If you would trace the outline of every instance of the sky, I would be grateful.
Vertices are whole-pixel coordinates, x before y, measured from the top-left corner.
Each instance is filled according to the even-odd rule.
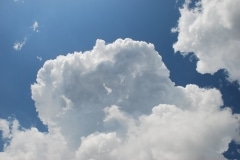
[[[170,0],[166,1],[152,0],[110,0],[0,0],[0,138],[0,159],[9,160],[38,160],[43,159],[50,160],[54,159],[65,160],[120,160],[124,159],[151,160],[184,160],[188,159],[203,160],[240,160],[240,107],[240,71],[240,20],[240,0]]]

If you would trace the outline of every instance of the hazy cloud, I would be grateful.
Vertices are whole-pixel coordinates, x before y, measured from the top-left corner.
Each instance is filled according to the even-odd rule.
[[[190,8],[188,4],[192,1],[188,0],[180,10],[181,15],[179,19],[177,28],[171,31],[179,31],[177,42],[173,46],[175,52],[180,51],[184,55],[192,52],[196,55],[199,60],[197,64],[197,71],[201,73],[210,73],[212,74],[216,72],[220,69],[225,69],[229,72],[229,76],[230,80],[236,80],[240,81],[240,52],[239,54],[240,46],[240,23],[239,19],[240,13],[239,6],[240,8],[240,0],[204,0],[198,1],[194,7]]]
[[[14,43],[13,47],[16,51],[20,51],[25,44],[26,44],[27,38],[25,37],[23,41]]]
[[[14,2],[19,2],[24,3],[24,0],[14,0]]]
[[[54,159],[91,160],[120,160],[124,159],[153,160],[159,159],[170,160],[184,160],[188,159],[203,160],[214,160],[225,159],[221,154],[228,149],[228,145],[231,140],[239,140],[238,129],[238,115],[232,114],[229,108],[221,109],[223,104],[220,92],[215,89],[204,89],[194,85],[188,85],[184,87],[176,86],[169,78],[169,71],[164,64],[161,57],[155,50],[153,45],[145,42],[119,39],[108,45],[102,40],[98,40],[92,51],[78,52],[64,56],[59,56],[55,59],[46,61],[38,73],[36,83],[31,86],[33,99],[40,118],[48,127],[49,133],[41,133],[36,128],[26,129],[21,129],[16,120],[14,124],[5,120],[0,120],[0,127],[9,143],[0,154],[0,159],[15,159],[34,160],[43,159],[50,160]]]
[[[38,27],[39,29],[39,25],[37,21],[35,21],[32,26],[33,27],[31,27],[34,32],[39,32]]]
[[[26,43],[29,38],[29,36],[27,39],[27,35],[22,42],[21,40],[19,43],[19,41],[14,43],[13,48],[15,49],[13,50],[20,51],[22,48]],[[33,32],[39,32],[38,27],[39,29],[39,25],[37,21],[35,21],[31,27],[29,28],[31,28]],[[39,57],[38,59],[40,60]]]
[[[42,61],[42,57],[38,56],[36,58],[40,61]]]

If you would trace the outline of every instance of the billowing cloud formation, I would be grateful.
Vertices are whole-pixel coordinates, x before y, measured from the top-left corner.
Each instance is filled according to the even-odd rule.
[[[196,55],[199,60],[197,64],[197,71],[201,73],[209,73],[213,74],[220,69],[225,69],[229,72],[229,76],[230,80],[238,80],[240,83],[240,51],[240,23],[239,19],[240,15],[240,0],[202,0],[197,3],[195,7],[191,8],[189,6],[189,0],[180,11],[181,16],[178,23],[178,27],[174,30],[179,32],[177,42],[173,46],[175,52],[180,51],[184,55],[192,51]]]
[[[26,129],[21,128],[16,120],[10,121],[0,120],[0,128],[3,132],[3,137],[7,143],[4,148],[4,152],[0,153],[0,158],[10,160],[15,159],[22,160],[43,159],[50,160],[54,159],[91,160],[120,160],[124,159],[153,160],[161,159],[168,160],[184,160],[188,159],[203,160],[210,160],[225,159],[221,154],[228,149],[228,145],[231,140],[239,140],[238,129],[238,115],[233,115],[228,108],[222,109],[222,101],[220,92],[215,89],[202,89],[195,85],[188,85],[184,87],[176,86],[169,78],[169,73],[160,56],[155,50],[153,45],[129,39],[119,39],[108,45],[102,40],[98,40],[93,50],[82,53],[78,52],[64,56],[59,56],[55,59],[47,61],[38,73],[36,83],[32,85],[32,96],[41,120],[48,126],[49,132],[45,133],[39,132],[36,128]]]
[[[20,51],[25,44],[26,44],[27,38],[25,37],[23,41],[14,43],[13,48],[15,49],[13,50]]]

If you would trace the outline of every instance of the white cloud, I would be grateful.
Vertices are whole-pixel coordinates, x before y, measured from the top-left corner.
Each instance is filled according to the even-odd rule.
[[[222,153],[226,151],[231,140],[239,140],[238,129],[238,115],[231,113],[230,109],[220,109],[223,104],[220,92],[215,89],[202,89],[195,85],[188,85],[184,87],[176,86],[169,78],[169,72],[163,62],[161,57],[155,50],[153,45],[129,39],[119,39],[108,45],[102,40],[98,40],[92,51],[78,52],[64,56],[59,56],[55,59],[46,61],[43,67],[39,70],[36,83],[31,86],[33,99],[40,118],[48,127],[49,133],[41,133],[35,128],[18,130],[19,126],[11,127],[6,127],[9,122],[5,120],[0,121],[0,129],[4,131],[5,138],[10,136],[9,145],[4,147],[4,152],[0,153],[0,159],[36,159],[47,159],[97,160],[128,159],[149,160],[164,159],[177,160],[194,159],[198,160],[211,159],[224,159]]]
[[[197,71],[201,73],[209,73],[213,74],[220,69],[225,69],[229,72],[229,76],[230,80],[236,80],[240,81],[240,52],[239,54],[240,46],[240,23],[239,19],[240,13],[239,6],[240,8],[240,0],[202,0],[197,3],[196,7],[191,8],[190,9],[188,5],[189,1],[187,1],[183,8],[180,11],[181,16],[179,19],[177,29],[179,33],[177,42],[173,46],[175,52],[180,51],[184,55],[193,52],[197,56],[199,60],[197,64]],[[173,31],[177,31],[174,28]]]
[[[142,116],[136,121],[135,125],[130,125],[126,134],[122,136],[117,135],[116,132],[108,133],[96,133],[82,139],[82,143],[77,153],[77,157],[80,159],[102,159],[106,160],[117,159],[124,159],[153,160],[157,159],[172,160],[184,160],[188,159],[203,160],[211,159],[215,160],[224,158],[220,153],[224,152],[228,148],[228,144],[231,140],[231,138],[227,136],[237,126],[233,126],[235,119],[231,118],[231,113],[227,110],[220,112],[209,113],[208,111],[194,111],[184,110],[172,105],[161,104],[161,105],[154,107],[151,114]],[[127,126],[129,117],[122,116],[120,121],[125,120]],[[114,114],[112,118],[119,120],[119,114]]]
[[[24,41],[19,42],[15,42],[13,46],[14,50],[19,51],[22,49],[22,48],[26,43],[28,39],[26,36],[23,40]],[[37,21],[35,21],[31,27],[32,31],[37,32],[39,32],[38,27],[39,29],[39,25]],[[40,58],[41,57],[38,58],[41,62]]]
[[[38,56],[36,58],[40,61],[42,61],[42,57]]]
[[[2,138],[5,138],[3,139],[8,138],[10,138],[8,136],[10,133],[9,126],[9,124],[10,126],[9,121],[2,119],[0,119],[0,130],[3,131],[2,134]]]
[[[25,37],[23,41],[14,43],[13,47],[16,51],[20,51],[25,44],[26,44],[27,38]]]
[[[38,27],[39,29],[39,25],[37,21],[35,21],[32,26],[33,27],[31,27],[34,32],[39,32]]]
[[[24,1],[22,0],[14,0],[14,2],[19,2],[24,3]]]
[[[107,87],[105,83],[103,83],[103,86],[109,95],[112,91],[112,89],[108,87]]]
[[[66,148],[66,142],[63,137],[57,129],[53,130],[49,133],[44,133],[40,132],[35,128],[27,129],[19,129],[18,121],[14,120],[14,127],[9,126],[9,130],[11,130],[11,138],[7,140],[9,140],[9,145],[5,145],[4,150],[4,152],[0,152],[0,158],[6,160],[30,160],[35,159],[33,160],[47,159],[45,160],[57,159],[61,160],[62,159],[71,159],[71,157],[68,153],[68,148]],[[58,154],[60,153],[65,153],[63,154]]]

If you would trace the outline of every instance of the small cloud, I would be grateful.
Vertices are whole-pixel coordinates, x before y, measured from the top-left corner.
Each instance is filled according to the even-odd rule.
[[[42,61],[42,57],[38,56],[36,58],[40,61]]]
[[[107,87],[105,83],[103,83],[103,86],[104,88],[107,92],[109,95],[112,91],[112,89],[108,87]]]
[[[22,0],[14,0],[14,2],[19,2],[24,3],[24,1]]]
[[[13,47],[16,51],[20,51],[25,44],[26,44],[27,38],[25,37],[23,41],[14,43]]]
[[[176,33],[180,30],[176,27],[175,28],[171,28],[171,33]]]
[[[25,44],[26,44],[27,38],[25,35],[25,39],[24,37],[23,41],[18,41],[14,43],[13,47],[16,51],[20,51]],[[38,30],[39,26],[39,25],[37,21],[33,21],[35,22],[31,25],[30,29],[31,28],[33,32],[39,32],[39,28]],[[21,0],[14,0],[16,2]]]
[[[34,32],[39,32],[38,27],[39,29],[39,25],[37,21],[35,21],[32,26],[33,27],[31,27]]]

